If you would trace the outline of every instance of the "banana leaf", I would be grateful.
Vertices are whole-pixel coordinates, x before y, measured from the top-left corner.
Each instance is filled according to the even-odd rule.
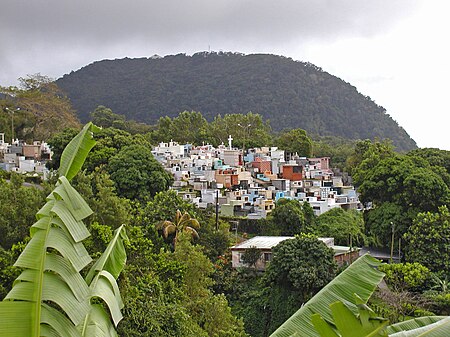
[[[97,304],[94,304],[87,320],[85,326],[80,327],[81,331],[83,337],[93,336],[94,337],[114,337],[118,336],[113,324],[112,324],[110,319],[106,312],[102,306]]]
[[[86,278],[86,282],[90,284],[96,273],[100,271],[105,270],[114,276],[115,279],[117,279],[124,266],[126,262],[126,252],[123,243],[124,240],[128,240],[126,233],[125,226],[123,225],[115,230],[115,234],[105,251],[101,256],[91,268]]]
[[[82,281],[79,271],[89,264],[91,259],[82,243],[76,241],[79,237],[79,233],[84,233],[86,229],[79,214],[87,215],[92,213],[86,203],[80,203],[80,196],[71,186],[64,182],[65,178],[61,176],[58,188],[64,199],[53,193],[47,199],[46,205],[39,211],[38,220],[30,229],[31,239],[14,265],[24,269],[14,283],[13,287],[5,298],[5,302],[0,303],[0,317],[2,322],[10,307],[15,305],[25,311],[8,320],[15,323],[16,328],[10,328],[1,336],[27,336],[54,335],[61,331],[62,336],[70,336],[75,326],[81,322],[90,308],[88,285]],[[56,314],[50,315],[45,302],[51,302],[58,306],[69,319],[51,319]],[[19,332],[25,326],[29,327],[27,333]],[[31,308],[22,304],[31,302]],[[77,209],[74,214],[70,211]]]
[[[428,316],[424,317],[416,318],[401,322],[397,323],[387,327],[387,331],[389,334],[389,336],[396,337],[408,337],[425,336],[429,337],[442,336],[450,336],[450,317],[446,316]]]
[[[311,337],[320,336],[314,327],[311,320],[312,315],[318,313],[327,322],[333,323],[333,319],[330,304],[339,301],[343,303],[356,315],[358,314],[358,307],[354,303],[354,294],[357,294],[365,304],[385,275],[377,269],[381,262],[367,254],[358,259],[334,279],[305,304],[274,332],[271,336],[278,337],[284,337],[297,335]]]
[[[340,301],[331,304],[330,307],[333,317],[333,324],[328,323],[318,314],[312,315],[312,322],[314,326],[319,333],[321,337],[387,337],[385,330],[389,320],[383,318],[377,317],[375,313],[366,305],[361,303],[361,299],[356,295],[356,304],[358,305],[359,315],[355,316],[353,312]]]
[[[78,272],[90,263],[91,259],[82,242],[89,234],[82,220],[92,214],[92,210],[69,182],[81,167],[89,151],[95,143],[92,137],[92,131],[99,129],[89,122],[83,129],[68,145],[63,153],[59,172],[60,176],[57,186],[47,198],[47,202],[38,212],[36,216],[37,220],[30,230],[31,239],[14,265],[23,269],[4,301],[0,302],[0,335],[6,337],[28,336],[32,337],[45,336],[82,336],[76,327],[86,320],[86,316],[93,312],[95,317],[100,317],[96,309],[92,310],[91,299],[93,295],[107,297],[116,323],[121,318],[120,309],[122,303],[117,285],[110,274],[106,277],[100,272],[101,280],[94,293]],[[113,336],[117,335],[108,329],[104,330]],[[108,322],[99,322],[108,327]]]
[[[64,176],[70,181],[79,171],[84,163],[87,156],[92,148],[96,143],[91,134],[100,130],[99,128],[90,122],[83,127],[83,128],[78,135],[74,137],[64,150],[61,156],[60,167],[58,171],[60,176]]]
[[[122,271],[126,261],[126,253],[123,241],[128,239],[125,226],[121,225],[115,232],[115,235],[102,255],[91,268],[86,278],[86,283],[89,284],[90,294],[90,299],[99,298],[104,301],[114,322],[114,326],[111,322],[109,316],[105,310],[104,306],[92,304],[88,313],[85,317],[83,322],[77,326],[83,337],[112,336],[117,336],[116,332],[114,328],[122,318],[121,310],[124,305],[122,301],[116,279]]]

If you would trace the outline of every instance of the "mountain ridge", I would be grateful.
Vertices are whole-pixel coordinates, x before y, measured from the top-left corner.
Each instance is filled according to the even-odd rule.
[[[162,116],[176,117],[180,111],[199,111],[209,122],[218,114],[254,112],[270,120],[273,130],[278,131],[288,128],[302,128],[313,134],[337,136],[353,139],[378,139],[390,138],[399,150],[405,151],[417,148],[416,142],[386,113],[385,109],[357,91],[356,87],[308,62],[295,61],[290,58],[268,54],[214,53],[202,52],[189,56],[184,54],[134,59],[128,58],[98,61],[88,65],[57,80],[58,86],[66,92],[82,121],[87,121],[90,113],[99,105],[106,105],[115,112],[140,122],[154,123]]]

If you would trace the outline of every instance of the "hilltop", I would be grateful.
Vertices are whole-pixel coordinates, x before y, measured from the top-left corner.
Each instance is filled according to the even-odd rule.
[[[354,86],[310,63],[297,61],[285,57],[265,54],[213,53],[202,52],[189,56],[182,54],[149,58],[105,60],[92,63],[57,80],[57,85],[66,92],[82,121],[88,121],[90,112],[100,105],[106,105],[117,113],[140,122],[154,123],[162,116],[176,117],[180,111],[199,111],[210,122],[218,114],[254,112],[270,120],[274,132],[287,128],[303,128],[311,134],[323,136],[337,136],[352,139],[378,139],[390,138],[399,151],[407,151],[417,147],[415,142],[386,112],[384,108],[378,105],[374,101],[358,92]]]

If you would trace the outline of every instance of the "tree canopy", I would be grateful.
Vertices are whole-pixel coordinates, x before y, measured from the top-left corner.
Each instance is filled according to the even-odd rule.
[[[36,140],[48,140],[50,137],[68,127],[79,129],[80,125],[77,117],[69,99],[63,93],[52,79],[38,74],[37,74],[18,79],[20,83],[19,87],[10,87],[6,88],[0,87],[0,93],[5,95],[3,99],[0,99],[0,109],[8,108],[16,112],[13,116],[1,113],[0,118],[0,130],[5,130],[7,138],[11,138],[11,118],[13,118],[14,132],[15,138],[23,139],[27,141]]]
[[[411,225],[417,214],[421,212],[436,212],[440,206],[445,205],[450,201],[450,190],[447,184],[448,174],[444,166],[433,166],[429,163],[442,163],[442,160],[428,159],[446,155],[438,152],[439,156],[432,150],[433,156],[424,155],[431,151],[414,151],[406,155],[395,153],[391,145],[386,142],[371,142],[366,140],[356,144],[355,151],[347,162],[353,173],[354,182],[359,185],[360,201],[369,207],[364,214],[366,232],[372,242],[386,246],[390,241],[391,228],[394,223],[394,233],[397,238],[402,236]]]
[[[269,221],[272,222],[277,235],[293,235],[303,233],[311,232],[313,227],[314,215],[313,211],[308,203],[301,203],[297,200],[283,198],[278,200],[275,208],[270,214]]]
[[[334,252],[313,235],[300,234],[293,239],[285,240],[273,248],[273,257],[264,277],[268,288],[268,297],[267,309],[270,313],[269,317],[265,316],[271,321],[264,323],[269,326],[268,330],[273,331],[277,328],[289,317],[318,291],[335,277],[337,266],[334,260]]]
[[[429,212],[419,213],[413,223],[404,236],[407,244],[405,258],[409,262],[417,262],[427,267],[431,270],[437,272],[442,272],[448,275],[450,272],[450,267],[448,259],[449,254],[450,230],[450,212],[446,206],[441,206],[437,213]]]
[[[312,153],[312,141],[307,135],[306,131],[301,129],[294,129],[282,132],[276,140],[277,146],[287,152],[292,154],[296,153],[302,157],[311,157]]]
[[[115,156],[111,157],[108,163],[108,170],[112,179],[115,183],[117,188],[118,194],[129,199],[133,199],[144,200],[155,195],[157,192],[166,190],[173,184],[173,177],[165,171],[161,164],[156,160],[148,147],[141,145],[124,146]]]
[[[332,237],[335,239],[335,243],[339,245],[363,245],[365,240],[364,229],[364,221],[361,213],[355,210],[346,211],[339,207],[336,207],[318,216],[316,222],[315,230],[316,234],[322,237]]]

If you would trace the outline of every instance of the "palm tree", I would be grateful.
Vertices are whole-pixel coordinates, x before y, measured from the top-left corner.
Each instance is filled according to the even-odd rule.
[[[158,229],[162,229],[163,235],[166,239],[170,234],[175,234],[174,241],[174,246],[175,246],[181,233],[189,233],[194,238],[199,238],[197,230],[201,227],[197,219],[191,217],[186,211],[183,215],[180,210],[177,210],[174,222],[172,221],[166,220],[159,223],[157,227]]]

